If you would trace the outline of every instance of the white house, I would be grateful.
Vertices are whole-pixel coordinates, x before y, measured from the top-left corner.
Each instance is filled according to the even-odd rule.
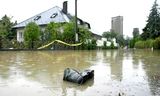
[[[17,32],[17,41],[19,42],[23,42],[24,40],[23,36],[24,34],[24,29],[27,24],[31,22],[35,22],[36,24],[40,26],[41,30],[44,31],[47,24],[51,22],[59,23],[63,23],[70,22],[73,18],[73,16],[68,13],[67,6],[67,2],[66,0],[63,4],[63,9],[59,8],[61,7],[56,6],[43,12],[36,15],[30,18],[19,23],[15,26],[12,28],[15,28]],[[84,25],[82,26],[86,27],[90,29],[91,28],[89,23],[86,22],[78,18],[78,21],[77,21],[79,25]]]
[[[116,40],[115,38],[110,41],[106,41],[108,40],[105,38],[100,38],[102,39],[98,40],[97,40],[96,44],[97,42],[97,47],[103,47],[104,46],[104,42],[106,42],[107,45],[105,46],[110,46],[112,41],[115,47],[118,47],[118,43],[117,45]]]

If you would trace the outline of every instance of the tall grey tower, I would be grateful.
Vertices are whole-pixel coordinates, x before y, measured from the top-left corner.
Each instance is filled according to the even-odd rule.
[[[117,17],[112,17],[111,26],[111,30],[119,34],[119,35],[123,35],[123,16],[115,16]]]

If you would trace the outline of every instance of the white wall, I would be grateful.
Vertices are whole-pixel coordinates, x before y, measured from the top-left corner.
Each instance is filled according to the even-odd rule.
[[[97,42],[96,42],[98,47],[100,47],[104,46],[104,40],[107,44],[108,47],[109,45],[110,47],[111,43],[109,40],[108,42],[106,38],[102,38],[101,40],[97,40]],[[118,44],[116,43],[116,39],[114,39],[116,38],[112,39],[114,46],[116,46],[116,48]]]

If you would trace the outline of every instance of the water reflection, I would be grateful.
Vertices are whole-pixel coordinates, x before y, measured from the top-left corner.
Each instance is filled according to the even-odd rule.
[[[146,52],[142,52],[144,51],[138,53],[136,53],[140,55],[139,61],[140,59],[141,63],[142,61],[143,67],[144,68],[146,73],[148,77],[149,78],[146,78],[149,84],[151,92],[152,92],[152,95],[159,95],[160,93],[160,71],[159,73],[160,63],[159,65],[160,60],[159,55],[160,57],[160,52],[157,50],[156,50],[152,52],[146,50]]]
[[[0,52],[0,96],[13,96],[13,94],[17,96],[77,96],[104,96],[108,95],[113,96],[117,96],[120,92],[120,94],[129,96],[133,95],[137,96],[143,96],[160,95],[160,74],[159,70],[160,66],[159,61],[160,63],[160,51],[126,50],[108,50],[104,51],[31,51],[5,52],[7,51]],[[68,67],[76,69],[80,71],[87,69],[91,69],[95,70],[95,75],[94,79],[90,80],[83,85],[79,85],[69,82],[65,82],[62,80],[63,76],[63,70]]]

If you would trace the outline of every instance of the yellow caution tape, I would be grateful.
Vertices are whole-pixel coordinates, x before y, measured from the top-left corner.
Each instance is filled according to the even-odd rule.
[[[54,43],[55,42],[56,42],[69,46],[78,46],[82,44],[83,42],[82,43],[72,44],[67,43],[60,40],[55,40],[43,46],[38,48],[38,49],[42,49],[47,47]]]

